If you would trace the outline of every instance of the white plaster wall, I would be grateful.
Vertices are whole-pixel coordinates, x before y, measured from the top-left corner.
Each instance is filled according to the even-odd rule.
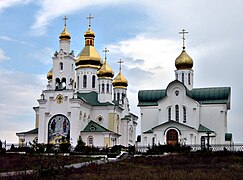
[[[79,80],[79,82],[77,82],[77,91],[81,93],[84,93],[92,91],[98,92],[98,83],[97,70],[99,69],[95,68],[80,68],[76,69],[76,77],[77,75],[76,80],[80,79]],[[83,76],[86,75],[87,77],[87,85],[85,89],[83,86]],[[92,77],[94,74],[96,79],[95,82],[95,88],[92,88]],[[79,79],[78,77],[79,75]]]
[[[226,117],[227,113],[226,105],[222,104],[216,104],[214,105],[202,105],[201,108],[201,112],[200,116],[201,124],[212,130],[216,132],[217,136],[216,137],[216,142],[217,144],[221,144],[225,143],[225,134],[227,129],[226,128]]]
[[[140,107],[141,119],[141,133],[142,133],[149,130],[153,127],[158,125],[159,121],[158,123],[159,116],[158,107],[156,106],[147,106],[145,107]]]

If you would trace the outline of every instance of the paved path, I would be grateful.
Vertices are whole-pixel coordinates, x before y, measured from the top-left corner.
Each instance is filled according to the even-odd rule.
[[[68,165],[62,166],[65,168],[75,168],[75,169],[90,165],[92,163],[99,164],[97,165],[101,164],[105,164],[105,163],[118,161],[120,160],[119,157],[117,158],[112,159],[102,158],[98,160],[91,161],[79,163],[71,164],[72,165]],[[0,173],[0,177],[7,177],[21,175],[28,175],[36,173],[38,173],[38,170],[27,170],[23,171],[18,171],[8,172],[4,172]]]

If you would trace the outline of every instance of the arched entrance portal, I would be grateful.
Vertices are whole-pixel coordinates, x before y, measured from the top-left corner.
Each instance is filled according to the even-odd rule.
[[[70,140],[70,123],[67,117],[63,115],[54,115],[49,122],[48,127],[48,143],[53,144],[58,144],[64,142],[69,142]]]
[[[166,137],[167,141],[167,144],[171,145],[175,145],[178,144],[178,133],[175,129],[172,129],[168,130]]]

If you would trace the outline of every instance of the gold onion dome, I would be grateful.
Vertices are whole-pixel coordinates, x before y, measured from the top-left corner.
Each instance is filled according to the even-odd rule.
[[[47,79],[50,80],[52,79],[53,75],[53,69],[51,69],[47,74]]]
[[[102,66],[101,58],[94,46],[94,41],[95,35],[90,26],[87,31],[84,33],[85,41],[85,46],[82,50],[78,55],[76,58],[76,63],[75,63],[77,67],[89,67],[100,68],[101,64]]]
[[[188,55],[184,49],[183,49],[180,55],[176,58],[175,63],[175,67],[176,65],[177,70],[191,70],[193,66],[193,62],[192,58]]]
[[[66,26],[65,24],[63,32],[61,32],[59,36],[60,40],[67,40],[71,39],[71,35],[70,34],[67,30]]]
[[[112,83],[112,85],[116,88],[124,88],[128,86],[128,82],[124,76],[123,75],[120,69],[119,73],[115,78]]]
[[[97,75],[97,76],[103,78],[101,77],[107,78],[105,77],[112,78],[114,77],[114,72],[113,71],[107,63],[107,62],[106,58],[101,68],[98,70]]]

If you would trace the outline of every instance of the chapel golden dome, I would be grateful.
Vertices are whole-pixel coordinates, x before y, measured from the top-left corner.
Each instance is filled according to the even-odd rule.
[[[124,76],[123,75],[120,69],[119,73],[115,78],[112,83],[113,87],[118,88],[126,88],[128,86],[128,82]]]
[[[77,68],[88,68],[86,67],[95,68],[100,68],[102,64],[100,55],[98,53],[94,46],[94,42],[95,34],[92,30],[90,25],[88,29],[84,34],[85,40],[85,46],[82,50],[78,55],[76,58],[76,63]]]
[[[60,40],[67,40],[71,39],[71,35],[70,34],[67,30],[67,28],[65,24],[64,29],[60,34],[59,36]]]
[[[53,78],[53,69],[51,69],[47,74],[47,79],[50,80]]]
[[[107,62],[106,58],[101,68],[98,70],[97,75],[98,77],[103,78],[112,78],[114,77],[114,73],[113,71],[107,63]]]
[[[177,70],[191,70],[193,66],[193,61],[191,57],[186,53],[185,49],[183,49],[180,55],[176,58],[175,63],[175,67],[176,65]]]

